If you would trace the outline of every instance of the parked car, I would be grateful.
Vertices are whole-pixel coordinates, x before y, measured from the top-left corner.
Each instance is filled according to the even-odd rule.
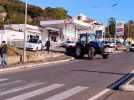
[[[43,40],[41,40],[37,37],[33,37],[29,39],[26,43],[26,49],[29,50],[35,51],[42,50],[43,49],[45,44],[43,44],[45,43],[41,41]]]
[[[71,45],[75,42],[71,41],[63,41],[65,42],[61,43],[61,47],[65,48],[69,45]]]
[[[127,51],[127,47],[122,43],[118,41],[116,43],[117,47],[116,45],[116,50],[121,51]]]
[[[131,44],[129,48],[129,51],[134,51],[134,44]]]
[[[108,50],[107,46],[105,46],[103,42],[93,41],[91,41],[90,36],[89,34],[84,35],[86,34],[82,35],[81,34],[80,39],[76,42],[76,46],[75,44],[73,51],[74,49],[74,53],[73,53],[75,56],[75,58],[80,58],[84,57],[85,54],[87,54],[89,59],[93,59],[93,57],[97,54],[103,55],[101,56],[105,59],[107,59],[109,54],[109,50]]]
[[[76,47],[76,43],[74,41],[73,43],[69,43],[65,48],[66,52],[66,54],[74,56]]]
[[[107,44],[110,48],[116,48],[117,45],[115,41],[108,41]]]

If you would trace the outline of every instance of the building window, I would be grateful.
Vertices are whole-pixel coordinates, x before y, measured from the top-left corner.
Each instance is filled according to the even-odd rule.
[[[80,20],[81,20],[81,16],[77,16],[77,19]]]
[[[57,42],[57,40],[56,36],[51,36],[51,41],[56,42]]]

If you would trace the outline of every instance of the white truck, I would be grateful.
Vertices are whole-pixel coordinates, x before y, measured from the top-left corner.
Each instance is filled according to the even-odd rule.
[[[31,35],[30,36],[30,37],[26,43],[26,48],[27,50],[31,50],[36,51],[44,49],[45,43],[42,42],[41,37],[42,36],[36,35],[37,36]]]
[[[0,45],[2,41],[5,41],[9,44],[18,48],[23,48],[24,46],[24,32],[20,32],[11,30],[0,30]],[[46,42],[42,42],[42,36],[39,34],[35,34],[29,33],[27,34],[26,43],[26,49],[29,50],[35,51],[36,50],[40,50],[44,49],[45,43]]]

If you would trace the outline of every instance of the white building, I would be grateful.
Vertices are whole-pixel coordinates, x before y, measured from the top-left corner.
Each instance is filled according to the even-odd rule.
[[[14,42],[18,41],[22,41],[20,42],[24,41],[24,34],[25,28],[25,24],[8,24],[10,25],[5,25],[4,28],[4,30],[0,30],[0,44],[2,40],[3,42],[3,40],[6,41],[11,44]],[[28,41],[31,36],[39,36],[40,40],[42,37],[41,36],[41,32],[40,27],[36,26],[28,25],[26,25],[26,30],[27,28],[26,35],[27,38],[25,39]]]
[[[50,38],[51,41],[56,42],[69,40],[72,41],[76,41],[79,35],[79,34],[86,33],[94,33],[99,32],[104,33],[105,29],[104,31],[105,27],[103,25],[98,23],[97,21],[90,19],[83,14],[81,14],[77,16],[69,19],[61,20],[54,20],[44,21],[40,21],[40,23],[41,27],[45,30],[43,34],[46,34],[47,37]],[[47,28],[47,32],[46,30]]]
[[[26,33],[27,38],[26,38],[28,41],[31,36],[37,36],[41,39],[39,40],[45,41],[49,39],[53,42],[55,43],[55,42],[59,43],[58,42],[69,40],[72,41],[76,41],[79,35],[79,34],[88,33],[94,33],[100,34],[104,33],[105,29],[105,27],[101,24],[96,21],[89,18],[83,14],[81,14],[77,16],[69,19],[62,20],[58,20],[40,21],[40,23],[41,27],[30,25],[26,25],[27,32]],[[0,33],[0,43],[3,40],[7,41],[8,43],[12,44],[12,42],[17,41],[24,41],[24,38],[25,24],[9,24],[4,26],[4,30],[1,30]]]
[[[77,35],[79,32],[79,30],[84,29],[88,29],[88,28],[90,25],[81,21],[74,19],[70,19],[66,20],[55,20],[45,21],[41,21],[40,23],[43,28],[48,30],[49,31],[45,33],[49,36],[47,37],[50,37],[51,41],[55,42],[69,40],[75,41],[76,37],[77,39]]]

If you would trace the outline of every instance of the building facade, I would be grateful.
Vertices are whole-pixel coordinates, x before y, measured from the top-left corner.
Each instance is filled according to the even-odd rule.
[[[0,38],[1,36],[0,41],[1,44],[1,40],[2,42],[3,40],[8,42],[9,44],[13,45],[14,43],[15,42],[23,42],[24,40],[25,24],[9,24],[4,26],[4,30],[0,30]],[[37,36],[41,39],[42,38],[41,35],[41,31],[40,27],[31,25],[26,25],[26,41],[28,41],[29,40],[31,36]],[[19,43],[21,44],[23,43]]]
[[[69,19],[61,20],[54,20],[44,21],[40,21],[40,23],[41,27],[45,30],[48,29],[46,33],[45,31],[44,34],[48,34],[46,35],[51,41],[56,42],[65,41],[69,40],[72,41],[76,41],[78,39],[79,35],[80,34],[85,33],[89,33],[93,34],[92,33],[96,34],[97,33],[102,35],[105,31],[105,27],[101,24],[94,20],[90,19],[86,16],[83,14],[81,14],[77,16]],[[53,29],[50,29],[51,28]],[[55,40],[57,41],[54,41]]]

